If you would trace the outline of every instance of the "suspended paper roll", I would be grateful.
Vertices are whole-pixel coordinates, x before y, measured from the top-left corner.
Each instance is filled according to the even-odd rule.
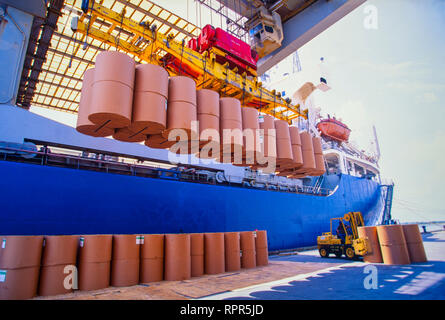
[[[141,64],[136,66],[135,75],[135,85],[133,102],[132,121],[130,128],[132,131],[139,132],[146,134],[159,134],[166,129],[167,109],[168,88],[169,84],[168,73],[165,69],[159,66],[150,64]]]
[[[88,118],[91,111],[92,85],[94,78],[94,68],[85,71],[84,76],[82,83],[81,95],[78,110],[76,129],[79,132],[88,135],[96,137],[104,137],[112,135],[114,132],[114,130],[104,125],[98,125],[91,122]]]
[[[135,66],[134,60],[130,57],[123,53],[115,51],[104,51],[99,53],[96,59],[94,77],[94,81],[92,85],[91,112],[88,117],[91,122],[100,126],[105,126],[111,128],[122,128],[130,125],[132,112]]]

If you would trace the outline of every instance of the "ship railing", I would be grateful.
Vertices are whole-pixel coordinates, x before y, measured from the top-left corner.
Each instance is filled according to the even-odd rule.
[[[78,156],[69,154],[53,153],[46,149],[43,151],[37,151],[1,146],[0,153],[3,153],[3,160],[8,160],[8,157],[13,158],[19,158],[24,162],[28,162],[43,165],[61,166],[78,169],[85,169],[99,171],[104,171],[108,173],[115,173],[138,176],[155,177],[169,179],[193,181],[193,182],[215,184],[217,183],[214,176],[198,172],[183,172],[175,167],[168,169],[159,166],[129,163],[128,162],[99,159],[80,155]],[[225,175],[225,181],[228,185],[246,188],[283,192],[309,194],[323,196],[327,196],[332,194],[333,190],[310,186],[289,184],[251,179],[239,176]],[[34,157],[23,157],[24,154],[29,155],[34,155]]]
[[[240,187],[272,191],[307,194],[323,196],[329,196],[334,192],[331,189],[312,186],[289,184],[268,181],[264,181],[252,179],[247,179],[241,176],[225,175],[226,182],[232,186],[240,186]]]
[[[394,181],[392,179],[388,178],[381,178],[381,185],[394,185]]]

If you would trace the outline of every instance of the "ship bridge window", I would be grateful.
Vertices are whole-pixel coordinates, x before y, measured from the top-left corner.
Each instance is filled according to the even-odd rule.
[[[361,166],[355,163],[354,165],[355,173],[356,171],[356,176],[361,176],[365,175],[365,169]]]
[[[266,32],[271,33],[275,32],[274,31],[272,27],[265,25],[265,28]]]
[[[340,173],[339,157],[335,154],[329,154],[325,155],[325,158],[327,166],[327,170],[329,174],[336,174]]]

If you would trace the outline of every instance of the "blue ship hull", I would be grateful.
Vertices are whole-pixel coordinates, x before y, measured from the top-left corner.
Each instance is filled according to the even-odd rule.
[[[334,193],[329,196],[323,196],[251,189],[238,187],[211,185],[123,175],[5,161],[0,161],[0,191],[2,207],[0,211],[0,235],[66,234],[123,233],[173,233],[216,232],[254,230],[267,230],[270,251],[315,245],[317,235],[330,230],[330,218],[342,216],[349,211],[362,211],[367,225],[377,223],[383,213],[383,202],[379,183],[371,180],[344,175],[327,175],[322,187],[333,189],[338,186]]]

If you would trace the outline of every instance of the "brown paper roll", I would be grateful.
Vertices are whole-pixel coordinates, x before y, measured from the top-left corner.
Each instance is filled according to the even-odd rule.
[[[69,235],[67,236],[45,236],[44,239],[45,244],[43,248],[42,257],[42,266],[51,266],[64,264],[65,265],[76,264],[77,252],[79,244],[79,236],[75,235]]]
[[[303,158],[303,166],[299,169],[296,171],[299,173],[309,174],[316,168],[314,151],[313,150],[312,136],[306,131],[300,133],[301,145],[302,152]]]
[[[119,82],[133,89],[134,88],[135,70],[135,61],[131,57],[124,53],[116,51],[102,51],[97,55],[95,65],[96,73],[95,71],[94,82],[107,81],[112,81]]]
[[[242,123],[241,121],[234,120],[220,119],[220,133],[221,151],[224,153],[230,153],[239,152],[242,157],[242,151],[244,144],[243,142]]]
[[[141,246],[137,235],[131,234],[121,234],[117,235],[113,235],[113,251],[111,265],[111,285],[115,287],[122,287],[135,285],[139,283],[139,264],[140,248]]]
[[[224,234],[225,258],[225,269],[227,272],[231,272],[240,270],[241,266],[240,249],[240,237],[239,232],[227,232]]]
[[[383,259],[381,253],[380,245],[377,233],[377,228],[374,226],[370,226],[366,227],[358,227],[358,234],[359,238],[367,238],[370,248],[368,248],[368,252],[363,258],[364,261],[370,263],[382,263]]]
[[[247,231],[243,232],[240,232],[240,237],[241,259],[241,267],[244,268],[252,268],[256,267],[256,263],[255,242],[254,233],[251,231]]]
[[[277,165],[284,167],[292,166],[293,161],[293,157],[291,141],[290,137],[289,126],[287,122],[283,120],[275,120],[276,137],[277,153]]]
[[[255,243],[256,259],[256,265],[259,266],[263,266],[268,265],[268,252],[267,235],[267,231],[263,230],[260,230],[256,231]]]
[[[118,287],[138,285],[139,281],[139,267],[140,263],[139,259],[126,259],[122,260],[111,260],[111,286]]]
[[[127,127],[125,128],[116,129],[113,135],[113,138],[120,141],[127,142],[141,142],[146,140],[147,139],[147,135],[143,133],[135,131],[133,131]]]
[[[205,261],[205,274],[213,274],[224,273],[225,269],[224,252],[224,233],[204,233]]]
[[[4,281],[0,283],[0,300],[18,300],[31,299],[36,295],[38,283],[40,266],[32,266],[34,267],[29,267],[14,269],[2,270],[7,272],[6,273]]]
[[[88,119],[95,124],[111,128],[119,128],[128,127],[131,122],[133,95],[133,89],[119,82],[113,81],[101,81],[92,83],[92,94],[90,112]]]
[[[174,280],[172,281],[191,279],[191,263],[190,240],[190,234],[166,234],[165,237],[165,280]]]
[[[169,141],[164,137],[160,134],[156,134],[158,135],[151,135],[147,136],[147,139],[144,144],[148,147],[152,148],[161,149],[167,149],[169,148],[177,142],[175,141]]]
[[[168,72],[162,67],[157,65],[151,64],[140,64],[136,66],[135,70],[134,91],[137,92],[150,92],[162,96],[166,99],[168,98],[168,93],[169,81]]]
[[[112,128],[121,128],[129,126],[131,121],[134,83],[135,69],[135,63],[132,58],[123,53],[115,51],[103,51],[97,55],[95,66],[94,79],[92,86],[91,107],[88,119],[95,124]]]
[[[87,118],[91,112],[91,105],[92,89],[91,87],[94,80],[94,67],[85,71],[82,83],[82,86],[80,100],[78,108],[78,112],[76,128],[77,131],[84,134],[96,137],[104,137],[109,136],[113,134],[114,130],[105,126],[101,126],[93,123]]]
[[[97,262],[108,262],[111,260],[112,252],[112,235],[85,235],[80,237],[80,245],[78,254],[79,256],[79,262],[90,262],[88,263]]]
[[[130,129],[135,132],[139,132],[145,134],[161,134],[166,129],[167,113],[167,99],[163,96],[156,93],[143,91],[135,91],[133,98],[132,121]]]
[[[326,169],[325,171],[324,157],[322,151],[321,137],[314,137],[312,138],[313,142],[314,154],[315,162],[315,166],[316,168],[312,171],[312,175],[315,176],[319,176],[325,173]]]
[[[0,241],[2,241],[2,247],[0,247],[0,269],[16,269],[20,268],[40,266],[43,240],[44,236],[0,236]]]
[[[293,95],[293,98],[298,101],[300,101],[304,103],[306,100],[316,88],[316,87],[313,83],[309,82],[307,82],[299,88]]]
[[[190,234],[191,244],[191,276],[196,277],[200,276],[204,274],[204,234],[200,233]]]
[[[142,246],[141,244],[140,258],[143,259],[152,259],[163,258],[164,256],[164,234],[145,234],[144,236],[143,234],[144,240]]]
[[[301,146],[301,141],[299,132],[297,127],[291,126],[289,128],[289,132],[291,140],[293,159],[292,169],[298,169],[302,167],[303,165],[303,158]]]
[[[411,263],[426,262],[427,260],[425,250],[423,244],[423,240],[421,235],[417,224],[410,224],[408,225],[403,225],[403,230],[405,238],[410,259]]]
[[[201,89],[196,92],[197,102],[197,114],[205,114],[212,115],[218,118],[220,117],[220,108],[219,101],[220,97],[217,91],[206,89]]]
[[[65,274],[64,271],[65,267],[69,265],[75,266],[77,264],[62,264],[56,265],[42,266],[40,270],[40,275],[38,293],[41,296],[50,296],[70,293],[74,289],[65,289],[64,285],[65,279],[72,271],[68,269],[69,272]],[[78,244],[76,241],[76,250]]]
[[[79,290],[85,291],[96,290],[105,288],[109,287],[110,283],[110,261],[104,262],[85,262],[81,260],[78,264],[78,284]]]
[[[196,107],[196,85],[195,81],[191,78],[183,76],[176,76],[170,77],[169,84],[168,93],[168,97],[169,103],[174,102],[185,102],[191,104]]]
[[[145,234],[144,237],[144,241],[141,247],[141,255],[140,278],[140,282],[144,283],[162,281],[164,273],[164,234]]]
[[[168,103],[167,114],[167,129],[162,132],[163,137],[168,138],[171,131],[175,129],[179,129],[184,130],[187,135],[188,139],[198,138],[198,128],[193,128],[193,122],[197,122],[197,110],[195,105],[185,102],[171,101],[170,99]]]
[[[112,252],[112,260],[138,260],[140,257],[140,249],[141,245],[137,240],[137,235],[132,234],[130,235],[113,235]]]
[[[243,156],[247,161],[247,163],[253,164],[259,156],[261,156],[260,129],[258,118],[259,114],[257,109],[248,107],[242,107],[242,113],[243,129],[244,133],[243,138],[243,146],[244,144],[243,152]]]
[[[140,283],[158,282],[163,280],[164,276],[164,257],[153,259],[141,259],[140,264],[141,262],[140,269]]]
[[[406,244],[402,226],[400,225],[385,225],[381,226],[377,226],[377,232],[380,244],[383,260],[385,264],[409,264],[410,262],[408,250]]]

